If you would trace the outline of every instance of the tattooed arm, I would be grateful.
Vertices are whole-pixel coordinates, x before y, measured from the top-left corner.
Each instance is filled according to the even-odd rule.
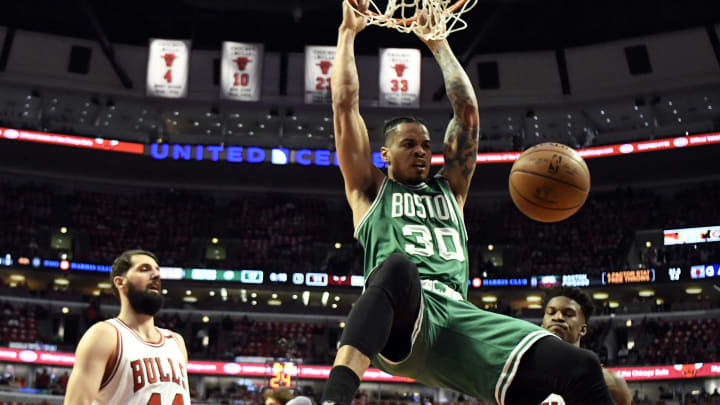
[[[442,71],[447,95],[453,108],[454,114],[446,130],[444,141],[444,166],[439,173],[448,180],[460,208],[464,206],[469,189],[470,182],[475,169],[478,149],[479,127],[479,116],[476,97],[471,83],[466,73],[456,58],[446,40],[428,41],[423,40],[432,52]]]

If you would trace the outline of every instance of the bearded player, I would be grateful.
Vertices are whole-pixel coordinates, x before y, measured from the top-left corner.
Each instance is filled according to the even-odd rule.
[[[159,268],[156,256],[152,253],[140,250],[133,250],[122,253],[113,263],[110,277],[113,291],[119,298],[122,305],[118,317],[94,324],[82,337],[76,350],[75,363],[68,384],[64,405],[190,405],[190,399],[187,372],[187,353],[183,338],[177,333],[154,326],[154,316],[162,306],[163,300]]]
[[[479,127],[477,101],[470,80],[445,40],[422,40],[433,54],[442,72],[448,97],[454,113],[444,137],[444,167],[434,176],[430,177],[431,147],[429,129],[419,120],[410,117],[391,120],[385,126],[385,143],[380,152],[388,167],[387,176],[372,164],[369,136],[359,109],[359,83],[354,54],[354,38],[367,25],[367,19],[343,3],[343,20],[339,28],[337,50],[331,77],[336,147],[348,202],[352,211],[356,237],[365,249],[364,265],[365,291],[351,310],[322,399],[323,404],[350,405],[363,374],[371,363],[390,374],[409,377],[429,386],[445,387],[501,405],[537,405],[552,392],[561,392],[569,404],[609,405],[614,403],[602,378],[602,372],[597,356],[562,341],[537,325],[479,309],[466,300],[469,268],[463,212],[477,158]],[[364,14],[369,3],[358,1],[358,10]],[[544,361],[549,357],[558,359],[552,362]]]
[[[581,338],[587,334],[588,328],[587,323],[594,311],[594,307],[591,297],[586,293],[575,287],[558,287],[549,291],[545,299],[545,312],[541,326],[572,345],[580,347]],[[632,395],[625,380],[613,371],[603,368],[603,376],[613,398],[618,405],[630,405],[632,401]],[[566,403],[561,396],[553,394],[541,404],[546,405],[563,405]]]

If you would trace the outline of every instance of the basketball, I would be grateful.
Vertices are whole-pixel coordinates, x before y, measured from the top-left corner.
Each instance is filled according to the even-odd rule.
[[[558,143],[542,143],[528,149],[520,155],[513,165],[509,178],[509,188],[512,201],[519,210],[531,219],[542,222],[557,222],[568,218],[578,211],[586,201],[590,187],[590,173],[584,160],[574,149]]]

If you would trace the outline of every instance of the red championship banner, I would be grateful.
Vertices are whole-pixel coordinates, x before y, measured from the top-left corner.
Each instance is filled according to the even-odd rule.
[[[332,66],[335,57],[336,47],[332,46],[305,46],[305,102],[311,104],[319,103],[324,104],[331,102],[331,87],[330,78]]]
[[[150,39],[149,50],[149,56],[147,74],[147,95],[152,96],[170,98],[182,98],[187,96],[187,89],[189,68],[190,46],[190,41],[182,40]]]
[[[221,70],[221,98],[243,101],[259,101],[261,93],[263,53],[263,45],[224,41],[223,44]]]
[[[413,107],[418,108],[420,104],[421,58],[421,52],[417,49],[386,48],[380,50],[379,56],[380,62],[379,87],[379,105],[382,107]]]

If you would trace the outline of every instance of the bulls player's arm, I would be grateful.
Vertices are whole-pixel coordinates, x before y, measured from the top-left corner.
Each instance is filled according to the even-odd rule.
[[[632,395],[626,382],[621,376],[614,372],[603,367],[603,376],[610,392],[614,400],[617,405],[631,405],[632,401]]]
[[[479,129],[479,116],[477,99],[471,82],[467,74],[455,56],[447,40],[427,40],[420,38],[432,52],[442,71],[447,95],[453,110],[453,117],[449,123],[445,134],[443,151],[444,155],[444,165],[439,174],[447,179],[461,210],[466,200],[470,184],[476,165],[478,149]]]
[[[332,104],[334,115],[334,134],[339,165],[344,178],[347,198],[353,211],[354,221],[356,225],[370,205],[367,195],[373,195],[382,182],[384,176],[380,170],[372,164],[370,143],[367,128],[359,110],[359,81],[354,52],[354,43],[356,35],[366,26],[365,18],[355,14],[347,4],[343,1],[343,20],[338,31],[338,38],[336,54],[332,68],[331,79]],[[359,1],[358,9],[367,9],[367,1]]]
[[[117,343],[117,333],[114,327],[104,322],[98,322],[85,333],[78,344],[75,354],[75,362],[68,383],[64,401],[64,405],[90,405],[95,398],[98,392],[107,368],[115,352]]]
[[[177,341],[180,348],[184,356],[186,364],[188,361],[188,356],[186,346],[184,340],[184,338],[179,334],[175,332],[172,332],[174,336]]]

